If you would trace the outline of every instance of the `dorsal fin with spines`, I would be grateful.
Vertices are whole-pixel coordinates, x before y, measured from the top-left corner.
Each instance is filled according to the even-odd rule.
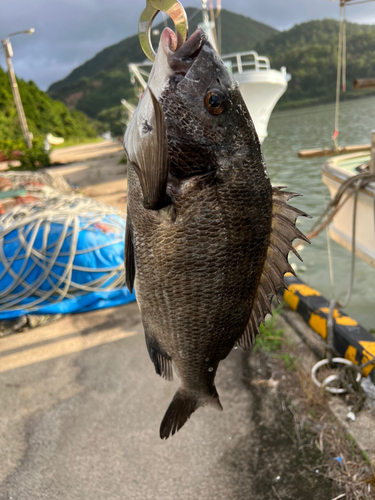
[[[284,188],[277,187],[273,188],[272,199],[272,210],[273,214],[270,241],[267,254],[257,292],[254,301],[251,316],[246,328],[243,334],[237,342],[245,351],[250,348],[259,332],[259,326],[264,320],[266,315],[271,312],[271,304],[273,297],[277,296],[277,291],[281,288],[287,288],[283,278],[286,272],[295,273],[288,261],[288,254],[292,250],[298,258],[302,260],[298,253],[293,246],[293,241],[298,238],[308,243],[310,241],[296,228],[296,221],[299,216],[309,217],[307,214],[287,204],[288,200],[299,195],[281,190]]]

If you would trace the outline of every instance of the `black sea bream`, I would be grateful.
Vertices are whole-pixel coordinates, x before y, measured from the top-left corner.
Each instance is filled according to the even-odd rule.
[[[160,436],[166,438],[180,429],[195,410],[206,405],[222,410],[215,384],[215,376],[220,361],[226,358],[236,344],[247,350],[258,332],[259,324],[270,310],[271,299],[283,284],[284,272],[294,272],[286,260],[290,250],[294,251],[292,242],[296,237],[306,239],[295,226],[296,217],[305,214],[285,203],[294,195],[271,187],[260,145],[253,123],[235,81],[200,29],[176,51],[177,39],[171,30],[165,29],[162,35],[156,60],[145,92],[125,134],[125,147],[128,157],[128,197],[125,258],[127,285],[131,291],[134,285],[144,327],[147,347],[157,373],[170,381],[174,368],[182,382],[161,423]]]

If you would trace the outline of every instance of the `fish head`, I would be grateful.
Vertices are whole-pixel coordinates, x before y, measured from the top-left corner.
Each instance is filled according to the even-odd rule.
[[[199,160],[207,165],[209,170],[215,169],[224,161],[230,161],[234,155],[261,156],[260,144],[252,120],[239,90],[238,84],[216,51],[211,45],[203,31],[199,29],[178,49],[176,35],[167,27],[162,34],[155,62],[149,79],[148,86],[141,100],[126,133],[126,147],[128,151],[139,147],[143,136],[151,131],[154,120],[154,110],[149,88],[161,104],[165,115],[169,154],[171,161],[171,170],[186,170],[193,174]]]
[[[159,48],[166,56],[168,81],[160,93],[160,99],[165,112],[170,153],[172,164],[184,165],[198,161],[198,157],[206,159],[206,168],[215,169],[224,162],[228,163],[236,155],[251,155],[255,152],[261,155],[260,144],[251,118],[236,81],[216,51],[211,45],[203,31],[199,28],[180,48],[174,50],[176,43],[174,33],[170,31],[164,31]]]

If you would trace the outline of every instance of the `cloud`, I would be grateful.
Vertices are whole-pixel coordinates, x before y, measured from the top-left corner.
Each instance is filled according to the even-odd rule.
[[[12,38],[14,54],[13,62],[17,75],[26,79],[32,79],[42,88],[47,88],[49,84],[64,77],[74,68],[92,57],[105,47],[119,41],[136,32],[139,14],[142,9],[142,1],[116,0],[64,0],[59,2],[48,0],[14,0],[3,5],[0,20],[0,38],[5,37],[11,32],[35,27],[35,32],[32,36],[20,35]],[[5,59],[0,59],[3,67]]]
[[[2,2],[0,21],[0,39],[12,32],[35,27],[35,33],[30,36],[22,35],[12,38],[14,53],[13,63],[18,76],[27,80],[32,79],[44,90],[52,83],[65,77],[76,67],[93,57],[104,48],[136,33],[139,15],[145,6],[145,0],[14,0]],[[249,0],[222,0],[223,7],[245,15],[280,29],[287,29],[297,23],[325,17],[338,18],[338,2],[328,2],[328,0],[264,0],[260,2],[249,2]],[[373,5],[347,6],[348,19],[354,22],[375,23],[375,17]],[[200,7],[200,0],[181,0],[184,6]],[[6,62],[0,56],[0,64],[4,67]]]
[[[339,19],[339,4],[338,0],[334,1],[322,0],[264,0],[260,2],[249,2],[249,0],[229,0],[230,9],[275,27],[280,30],[290,29],[293,25],[315,19],[332,18]],[[349,21],[370,24],[375,24],[375,16],[374,5],[365,5],[347,6],[347,17]]]

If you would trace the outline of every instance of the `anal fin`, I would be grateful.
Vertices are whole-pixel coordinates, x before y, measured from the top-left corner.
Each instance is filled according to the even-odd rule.
[[[151,360],[154,364],[156,373],[167,380],[172,381],[173,379],[173,375],[172,360],[170,356],[161,348],[156,340],[145,331],[146,344]]]

